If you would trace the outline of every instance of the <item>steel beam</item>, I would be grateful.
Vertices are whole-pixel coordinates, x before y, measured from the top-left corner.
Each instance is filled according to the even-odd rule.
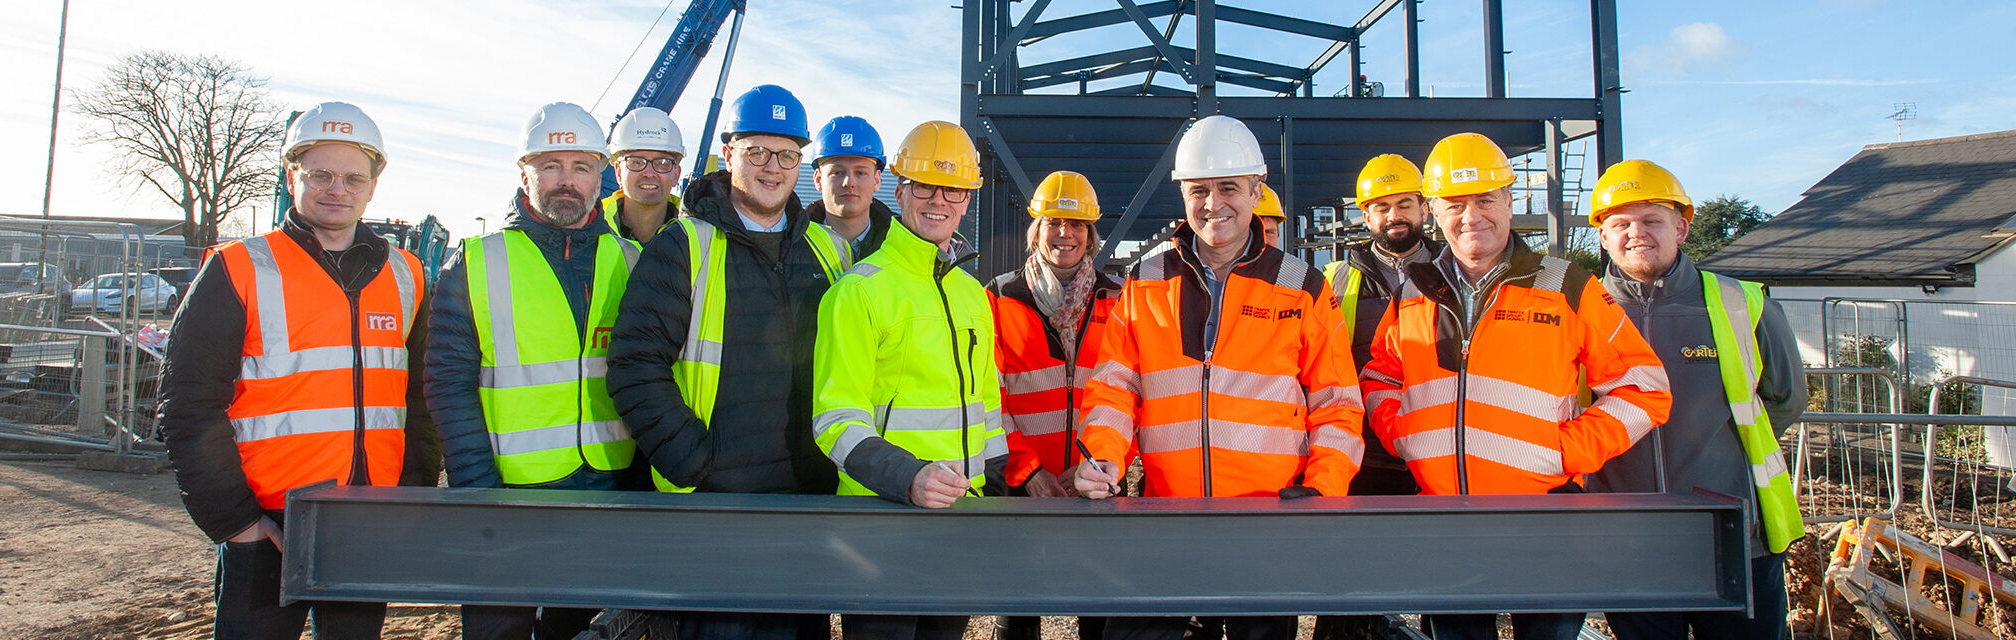
[[[1417,0],[1403,0],[1403,40],[1402,45],[1405,51],[1405,81],[1406,89],[1405,98],[1421,98],[1420,83],[1421,78],[1420,65],[1420,46],[1418,28],[1419,24]]]
[[[1484,64],[1486,97],[1495,99],[1507,97],[1502,0],[1482,0],[1482,10],[1484,41]]]
[[[994,74],[1017,48],[1019,43],[1048,6],[1052,0],[1037,0],[1024,15],[1020,23],[1007,36],[995,44],[999,47],[982,66],[982,74]]]
[[[1376,100],[1352,100],[1332,97],[1294,98],[1237,96],[1217,98],[1218,112],[1242,118],[1270,119],[1286,115],[1304,119],[1371,119],[1401,121],[1447,120],[1458,121],[1539,121],[1557,118],[1565,120],[1594,120],[1599,114],[1596,101],[1586,98],[1514,98],[1502,99],[1472,98],[1387,98]],[[979,100],[980,113],[998,118],[1016,116],[1046,116],[1136,118],[1194,118],[1193,101],[1185,97],[1135,96],[1090,98],[1076,95],[986,95]]]
[[[1173,167],[1174,157],[1182,135],[1191,123],[1185,122],[1177,128],[1175,135],[1171,136],[1155,166],[1147,174],[1124,210],[1122,215],[1114,227],[1114,232],[1105,238],[1093,266],[1102,270],[1115,251],[1121,239],[1127,238],[1127,234],[1152,196],[1156,187],[1161,186]]]
[[[1339,41],[1356,39],[1358,32],[1356,28],[1348,27],[1223,5],[1216,8],[1217,18],[1228,22],[1239,23],[1271,30],[1302,35],[1324,40]]]
[[[1077,500],[969,497],[948,510],[915,509],[869,497],[336,486],[329,483],[292,491],[286,513],[283,600],[387,601],[685,610],[912,614],[1217,615],[1743,610],[1747,602],[1747,535],[1738,501],[1700,496],[1620,494],[1517,496],[1378,496],[1282,500],[1267,498]]]
[[[1616,0],[1591,0],[1592,42],[1592,58],[1595,82],[1594,93],[1598,107],[1597,144],[1597,164],[1595,171],[1599,174],[1610,166],[1623,160],[1623,146],[1621,132],[1621,95],[1624,91],[1621,81],[1616,5]]]
[[[1125,23],[1131,21],[1128,13],[1120,8],[1090,13],[1044,21],[1035,24],[1026,35],[1026,39],[1040,39],[1072,32]],[[1139,12],[1150,18],[1169,15],[1179,10],[1179,0],[1163,0],[1163,1],[1138,5]]]

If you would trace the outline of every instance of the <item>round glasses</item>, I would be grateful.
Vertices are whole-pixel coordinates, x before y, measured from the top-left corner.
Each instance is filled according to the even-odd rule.
[[[774,155],[780,169],[792,169],[798,166],[804,157],[801,152],[793,150],[774,150],[754,144],[730,147],[741,151],[752,165],[760,167],[769,164]]]

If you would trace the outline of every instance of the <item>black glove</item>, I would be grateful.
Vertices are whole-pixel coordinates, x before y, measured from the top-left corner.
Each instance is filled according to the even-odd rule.
[[[1310,497],[1320,497],[1323,495],[1319,491],[1303,485],[1298,484],[1288,486],[1283,488],[1278,491],[1278,496],[1282,499],[1286,500]]]

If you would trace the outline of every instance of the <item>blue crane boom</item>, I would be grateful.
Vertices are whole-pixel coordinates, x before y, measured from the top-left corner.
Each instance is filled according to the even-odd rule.
[[[686,88],[723,25],[732,14],[736,19],[730,38],[727,56],[732,58],[747,0],[693,0],[682,14],[674,30],[630,101],[617,115],[617,119],[635,109],[648,106],[670,112]],[[704,171],[712,130],[721,105],[721,87],[717,86],[707,119],[697,138],[689,138],[695,162],[689,177]],[[604,171],[602,191],[605,195],[620,189],[613,168]],[[723,59],[722,78],[725,84],[729,60]]]

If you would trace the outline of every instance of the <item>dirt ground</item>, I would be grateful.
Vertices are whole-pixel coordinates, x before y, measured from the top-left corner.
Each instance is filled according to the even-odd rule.
[[[80,470],[65,462],[0,462],[0,567],[0,638],[31,640],[196,640],[210,637],[213,608],[210,600],[214,565],[212,546],[186,517],[171,474],[141,475]],[[385,637],[407,639],[456,638],[459,634],[452,606],[397,606],[388,615]]]

